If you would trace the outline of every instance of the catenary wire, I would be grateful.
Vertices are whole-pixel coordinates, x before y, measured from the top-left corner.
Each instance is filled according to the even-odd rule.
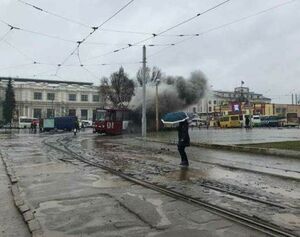
[[[37,64],[39,63],[32,58],[19,49],[15,46],[6,40],[5,39],[1,41],[7,44],[7,45],[16,50],[16,51],[27,59],[33,62],[33,64]]]
[[[98,26],[97,27],[93,27],[91,32],[84,38],[80,41],[77,42],[77,46],[75,48],[62,62],[63,63],[58,64],[57,67],[56,74],[57,74],[61,66],[73,55],[80,46],[81,45],[93,34],[101,27],[113,18],[127,7],[133,2],[135,1],[133,0],[131,0],[128,2],[117,11],[111,16],[104,21]]]
[[[106,53],[102,55],[97,56],[87,59],[88,60],[89,60],[105,56],[130,48],[130,47],[138,45],[156,37],[166,33],[167,32],[173,29],[189,22],[203,15],[204,14],[209,12],[229,2],[231,0],[226,0],[204,11],[197,14],[196,15],[185,20],[176,24],[176,25],[170,27],[162,31],[144,39],[131,44],[128,44],[128,46],[116,49],[112,51]]]
[[[8,34],[13,30],[11,29],[9,29],[5,34],[0,37],[0,42],[4,40]]]
[[[82,22],[66,17],[60,15],[44,9],[35,5],[34,5],[22,0],[16,0],[19,2],[26,5],[31,7],[37,10],[48,14],[64,20],[70,22],[87,28],[91,28],[90,26]]]
[[[271,7],[257,12],[244,17],[239,18],[230,22],[217,26],[204,31],[196,34],[190,34],[190,37],[183,39],[173,43],[171,46],[168,46],[154,53],[149,55],[148,58],[156,55],[159,54],[169,48],[176,45],[183,43],[196,37],[204,35],[214,31],[216,31],[229,26],[232,25],[236,24],[254,17],[259,16],[270,11],[277,9],[286,5],[294,2],[298,0],[291,0],[280,4],[275,5]],[[182,35],[184,36],[188,36],[188,34],[186,35]]]

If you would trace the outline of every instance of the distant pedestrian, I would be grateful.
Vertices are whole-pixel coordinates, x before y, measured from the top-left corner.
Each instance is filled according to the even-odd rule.
[[[185,151],[186,146],[190,146],[190,139],[188,131],[189,128],[187,119],[184,121],[179,123],[178,132],[178,150],[180,154],[181,158],[181,162],[180,165],[185,166],[189,166],[189,162]]]
[[[249,128],[250,122],[249,116],[246,116],[245,120],[245,124],[246,128]]]
[[[78,119],[76,118],[74,122],[74,134],[75,136],[77,132],[79,132],[80,127]]]

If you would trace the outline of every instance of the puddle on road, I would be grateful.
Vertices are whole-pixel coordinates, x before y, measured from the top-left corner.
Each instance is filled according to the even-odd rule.
[[[300,216],[297,216],[293,214],[285,213],[281,214],[277,213],[279,214],[273,214],[275,215],[271,218],[277,223],[284,223],[284,225],[286,228],[299,229],[300,227]]]
[[[223,170],[215,167],[213,168],[200,169],[192,168],[181,168],[180,170],[176,170],[167,174],[166,173],[166,178],[170,179],[174,179],[180,181],[188,180],[203,179],[212,179],[217,180],[222,179],[220,180],[229,179],[237,179],[241,180],[242,178],[239,174],[231,172],[232,171]]]
[[[90,180],[93,181],[92,184],[93,187],[100,188],[108,188],[119,187],[130,186],[130,183],[129,183],[125,181],[120,179],[121,178],[110,176],[112,177],[106,178],[97,175],[93,175],[91,174],[85,177],[85,178]],[[85,183],[86,186],[90,186],[89,182],[88,184]]]
[[[170,220],[169,220],[164,212],[162,206],[163,208],[163,201],[160,199],[148,199],[146,200],[153,204],[156,208],[157,211],[161,218],[159,223],[156,225],[161,227],[163,226],[167,226],[171,224]]]
[[[203,178],[203,177],[207,177],[207,172],[205,171],[200,170],[196,169],[188,168],[181,168],[180,170],[176,170],[165,175],[166,178],[169,179],[174,179],[178,181],[188,181],[192,179]]]
[[[267,185],[269,186],[261,187],[266,191],[270,193],[274,193],[283,195],[287,197],[293,198],[300,197],[300,192],[298,190],[290,189],[286,190],[288,189],[285,189],[290,187],[274,187]]]

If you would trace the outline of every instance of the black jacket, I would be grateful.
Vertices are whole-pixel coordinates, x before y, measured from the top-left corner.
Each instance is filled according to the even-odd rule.
[[[186,120],[184,122],[180,122],[179,124],[178,131],[178,146],[190,146],[190,139],[188,131],[189,128],[188,123]]]

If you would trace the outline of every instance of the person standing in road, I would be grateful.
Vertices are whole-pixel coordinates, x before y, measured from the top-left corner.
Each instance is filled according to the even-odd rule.
[[[250,121],[249,116],[246,116],[245,121],[246,129],[250,128],[249,127]]]
[[[186,146],[190,146],[190,139],[188,131],[189,128],[187,119],[184,121],[179,123],[178,132],[178,150],[180,154],[181,158],[181,162],[180,165],[183,166],[189,166],[189,162],[185,151]]]

